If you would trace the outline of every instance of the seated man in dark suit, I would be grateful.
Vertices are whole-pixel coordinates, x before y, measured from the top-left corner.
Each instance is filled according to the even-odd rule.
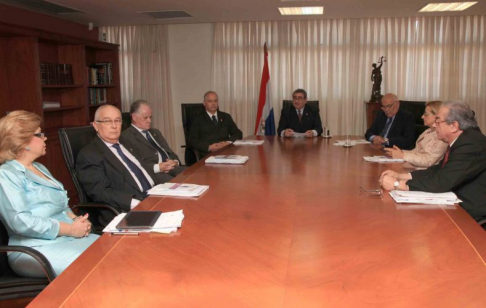
[[[122,120],[120,110],[112,105],[103,105],[96,110],[93,125],[98,134],[91,143],[81,150],[77,157],[76,168],[79,178],[88,196],[95,202],[108,204],[123,212],[129,211],[147,196],[146,192],[154,185],[153,175],[146,171],[139,162],[138,154],[133,148],[127,147],[119,143]],[[114,217],[110,211],[106,210],[101,212],[99,219],[101,224],[105,225]]]
[[[408,173],[399,174],[395,171],[387,170],[381,175],[380,182],[383,188],[387,190],[397,189],[402,190],[421,191],[437,193],[452,191],[463,201],[460,205],[478,222],[486,219],[486,138],[479,129],[473,112],[466,103],[459,101],[447,101],[442,106],[436,116],[434,125],[439,139],[449,144],[448,150],[440,163],[425,170],[419,170]]]
[[[238,128],[230,115],[224,112],[218,111],[218,95],[212,91],[207,91],[204,96],[204,104],[206,111],[196,116],[193,123],[189,129],[188,134],[188,146],[192,147],[200,152],[204,157],[209,153],[220,149],[234,141],[242,139],[242,132]]]
[[[382,97],[382,111],[379,111],[377,116],[372,125],[366,132],[365,139],[377,145],[383,145],[386,147],[392,147],[395,145],[401,149],[411,149],[414,147],[415,139],[415,123],[413,114],[407,111],[400,110],[400,103],[396,95],[391,93],[389,93]]]
[[[143,100],[137,100],[130,106],[131,126],[122,132],[120,140],[124,145],[128,145],[131,148],[136,148],[141,158],[141,162],[144,168],[150,172],[154,172],[156,183],[160,184],[171,180],[185,169],[185,167],[180,166],[180,161],[177,155],[171,149],[159,129],[151,128],[152,114],[152,110],[149,104]]]
[[[313,110],[311,107],[306,105],[307,101],[307,94],[305,90],[301,89],[294,90],[292,97],[293,99],[293,105],[289,108],[282,108],[281,114],[277,131],[277,135],[284,137],[292,137],[295,131],[297,133],[305,133],[305,137],[314,137],[322,134],[323,130],[320,116],[317,110]]]

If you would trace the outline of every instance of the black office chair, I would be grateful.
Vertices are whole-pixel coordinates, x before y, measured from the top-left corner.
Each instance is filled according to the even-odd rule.
[[[418,138],[428,127],[424,125],[422,117],[425,111],[425,102],[423,101],[404,101],[400,100],[400,110],[405,110],[410,112],[413,114],[415,123],[415,140],[419,139]]]
[[[129,112],[123,112],[122,115],[122,131],[128,128],[131,124],[131,117]]]
[[[319,101],[315,100],[313,101],[307,101],[306,105],[307,105],[312,108],[312,109],[318,113],[319,113],[320,109],[319,108]],[[291,100],[283,100],[283,108],[290,108],[290,106],[292,106],[293,101]]]
[[[187,137],[189,129],[195,117],[200,113],[205,112],[205,106],[201,103],[189,103],[187,104],[182,104],[181,108],[183,127],[186,145],[183,145],[180,147],[185,148],[185,162],[187,166],[191,166],[202,158],[203,156],[199,151],[193,148],[187,146]]]
[[[0,301],[7,300],[11,300],[25,298],[32,298],[36,296],[52,281],[56,278],[55,272],[50,263],[43,254],[32,248],[23,246],[8,246],[9,239],[7,230],[0,220]],[[28,254],[38,261],[44,269],[47,278],[31,278],[19,276],[13,272],[9,265],[8,261],[7,252],[20,252]]]
[[[64,128],[59,130],[59,135],[63,156],[78,194],[80,204],[76,205],[73,207],[79,210],[81,214],[89,213],[89,219],[93,226],[92,230],[95,233],[100,234],[105,225],[98,221],[98,218],[99,213],[102,209],[111,211],[114,216],[118,215],[119,211],[109,205],[105,204],[94,203],[87,195],[83,187],[79,181],[77,173],[75,169],[75,165],[78,153],[96,137],[96,130],[91,126],[84,126],[80,127]]]

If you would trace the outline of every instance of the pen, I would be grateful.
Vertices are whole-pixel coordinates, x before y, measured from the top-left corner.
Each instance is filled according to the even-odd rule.
[[[111,232],[111,235],[130,235],[137,236],[140,234],[137,232]]]

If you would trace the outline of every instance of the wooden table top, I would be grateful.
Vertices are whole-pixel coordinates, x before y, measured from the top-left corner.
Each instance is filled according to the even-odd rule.
[[[33,301],[29,307],[330,307],[483,307],[486,287],[486,234],[463,209],[399,209],[387,193],[381,199],[363,196],[358,188],[379,188],[378,177],[386,169],[403,170],[402,164],[379,164],[365,162],[362,157],[383,154],[371,145],[357,145],[349,149],[331,145],[339,138],[287,139],[276,137],[257,137],[265,139],[263,146],[229,146],[217,153],[245,155],[251,157],[245,165],[237,166],[195,164],[174,181],[209,185],[210,189],[198,199],[151,197],[140,204],[136,209],[170,211],[183,209],[185,217],[181,228],[174,234],[141,234],[137,236],[113,236],[105,234]]]

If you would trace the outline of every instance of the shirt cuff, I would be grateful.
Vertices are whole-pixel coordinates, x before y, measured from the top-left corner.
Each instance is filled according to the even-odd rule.
[[[282,137],[286,136],[283,134],[285,134],[285,130],[283,130],[280,135]]]
[[[160,173],[160,165],[159,164],[155,164],[153,168],[155,174],[156,172],[156,174],[159,173]]]
[[[372,142],[373,142],[373,138],[374,139],[376,135],[372,135],[371,137],[370,135],[369,141]]]
[[[60,229],[60,225],[58,220],[52,219],[50,217],[50,220],[52,224],[50,229],[45,232],[43,238],[52,240],[56,238],[59,234]]]
[[[312,130],[313,134],[314,137],[318,135],[316,130]]]
[[[131,203],[130,208],[132,209],[136,207],[141,201],[137,199],[131,199]]]

